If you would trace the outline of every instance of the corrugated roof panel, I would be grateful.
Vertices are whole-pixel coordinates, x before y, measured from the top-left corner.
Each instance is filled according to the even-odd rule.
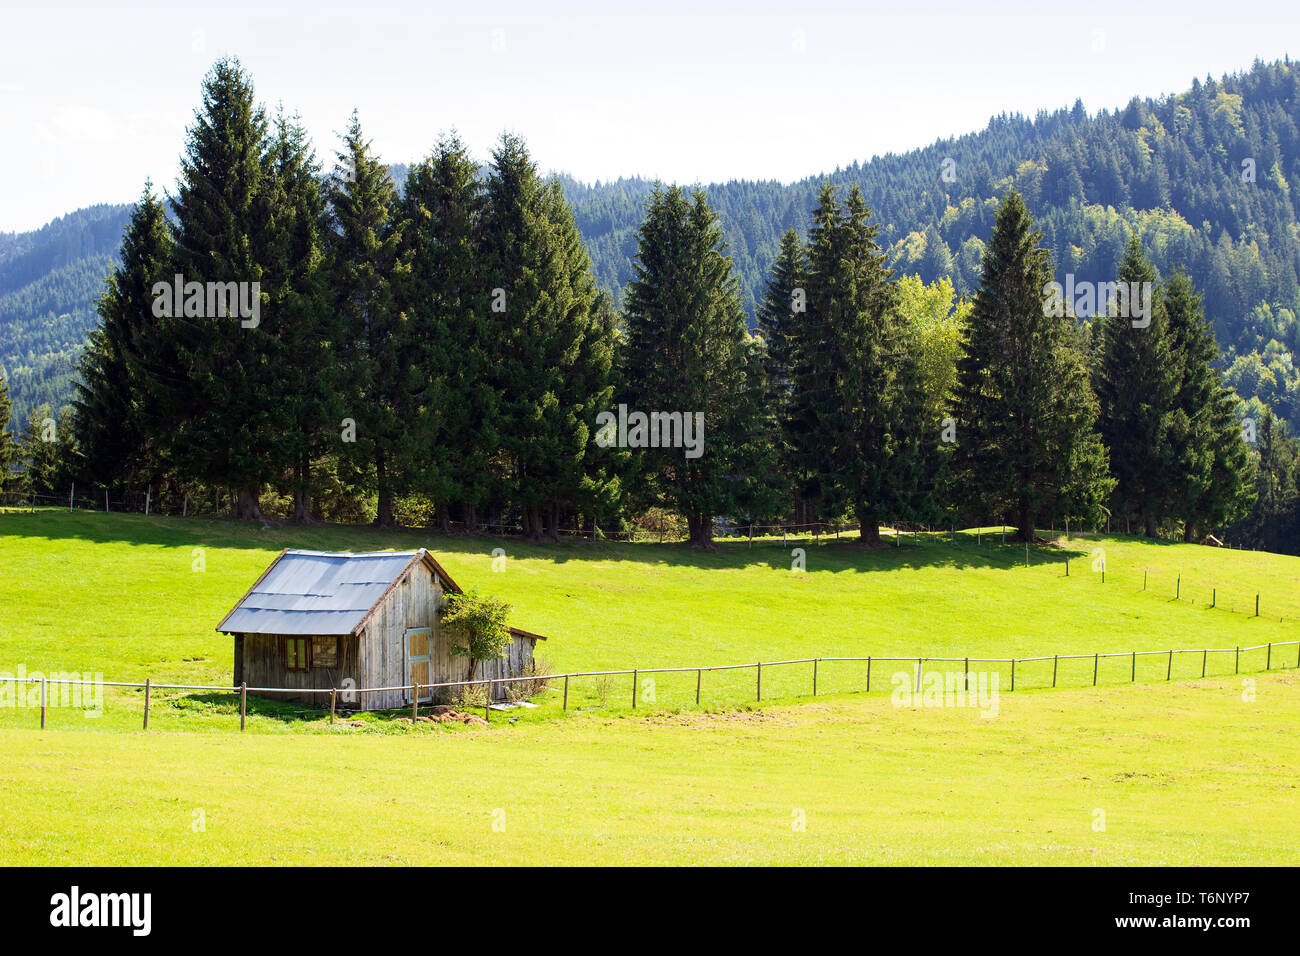
[[[357,553],[337,553],[289,550],[285,552],[221,625],[221,631],[232,633],[343,635],[351,633],[403,570],[421,551]]]

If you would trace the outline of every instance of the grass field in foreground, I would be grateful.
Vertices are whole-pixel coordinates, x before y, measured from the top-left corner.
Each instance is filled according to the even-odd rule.
[[[1297,864],[1293,822],[1300,811],[1300,735],[1300,675],[1292,672],[1245,678],[1001,695],[997,717],[983,718],[976,709],[895,709],[887,697],[850,697],[713,714],[595,716],[469,733],[414,736],[230,735],[0,730],[1,859],[29,864],[279,864],[814,863],[929,864]]]
[[[1300,633],[1300,558],[1128,538],[1073,538],[1057,547],[1035,547],[1025,568],[1023,547],[999,545],[997,536],[963,532],[955,545],[944,535],[904,538],[904,547],[865,553],[848,541],[802,542],[807,571],[791,571],[793,544],[724,542],[717,553],[699,553],[678,545],[587,543],[553,545],[340,527],[261,527],[228,521],[57,511],[0,514],[0,671],[89,671],[116,680],[226,684],[231,680],[231,640],[212,629],[282,547],[346,550],[429,547],[461,584],[503,597],[515,606],[513,623],[551,636],[538,652],[557,670],[710,665],[819,656],[909,655],[995,657],[1199,647],[1234,647],[1295,640]],[[237,723],[230,698],[159,701],[157,729],[232,729]],[[756,686],[753,670],[707,675],[705,704],[751,701]],[[139,724],[140,694],[130,691],[98,722],[53,715],[54,724],[112,731]],[[804,696],[811,688],[807,665],[764,672],[764,699]],[[695,675],[657,676],[658,706],[693,705]],[[823,693],[861,688],[861,665],[825,665],[819,676]],[[250,730],[294,730],[307,715],[272,710]],[[1091,684],[1092,661],[1062,663],[1059,678],[1065,686]],[[1017,690],[1050,683],[1051,664],[1025,665],[1017,673]],[[1099,680],[1105,685],[1130,680],[1130,660],[1101,661]],[[1166,659],[1139,658],[1137,681],[1164,680]],[[0,709],[0,726],[32,726],[38,717],[30,710]],[[1180,656],[1174,661],[1173,678],[1200,677],[1200,657]],[[589,678],[573,686],[574,703],[590,705],[602,690]],[[629,707],[630,682],[617,678],[606,705]],[[1236,663],[1231,652],[1210,657],[1209,674],[1231,673]],[[1262,669],[1266,651],[1242,654],[1242,671]],[[1296,665],[1295,645],[1273,657],[1273,667]],[[495,547],[508,553],[504,572],[491,570]],[[1106,582],[1100,575],[1097,548],[1106,550]],[[1261,593],[1261,618],[1253,618],[1255,593]]]

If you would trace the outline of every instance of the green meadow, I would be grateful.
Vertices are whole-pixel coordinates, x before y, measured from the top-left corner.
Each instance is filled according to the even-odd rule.
[[[895,709],[885,696],[854,696],[702,714],[572,715],[566,720],[456,734],[348,737],[0,730],[0,799],[6,809],[0,851],[5,861],[38,864],[596,864],[1052,864],[1109,865],[1297,863],[1293,822],[1299,809],[1300,681],[1294,671],[1257,677],[1250,702],[1236,679],[1003,694],[997,718],[984,719],[976,709]]]
[[[566,714],[557,681],[535,708],[493,713],[490,728],[406,723],[395,714],[359,714],[331,725],[323,711],[251,699],[247,733],[240,734],[236,696],[221,692],[154,691],[147,734],[139,690],[108,690],[101,713],[51,706],[43,733],[37,707],[0,707],[0,795],[7,812],[0,843],[9,862],[277,863],[546,862],[635,863],[1296,863],[1285,823],[1300,809],[1297,644],[1300,633],[1300,558],[1110,536],[1076,537],[1029,549],[1002,544],[997,529],[901,537],[901,546],[863,553],[852,539],[725,541],[711,554],[674,544],[573,542],[555,545],[342,527],[260,527],[227,521],[40,511],[0,514],[0,672],[91,672],[116,680],[229,685],[232,644],[213,628],[280,549],[430,548],[459,584],[509,600],[515,624],[549,636],[539,651],[553,672],[638,668],[638,707],[631,708],[632,676],[573,678]],[[1009,665],[971,663],[971,671],[1000,682],[995,714],[974,706],[897,706],[892,691],[915,673],[906,657],[1002,658],[1223,647],[1211,655],[1121,657],[1087,660],[1053,662],[1019,663],[1011,694]],[[820,662],[815,699],[810,664],[764,667],[758,704],[755,668],[703,673],[700,707],[695,705],[696,672],[657,674],[652,669],[873,655],[871,693],[863,662]],[[926,663],[927,672],[961,670],[962,664]],[[493,549],[505,549],[505,568],[494,571]]]

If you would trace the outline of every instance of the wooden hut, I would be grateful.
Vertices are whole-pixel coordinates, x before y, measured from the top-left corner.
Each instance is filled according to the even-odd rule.
[[[411,690],[368,691],[364,689],[434,684],[464,679],[468,669],[467,657],[452,657],[450,641],[438,622],[446,593],[462,591],[427,549],[414,551],[357,553],[283,550],[216,629],[234,636],[234,684],[258,688],[354,688],[358,692],[350,701],[341,691],[340,702],[351,709],[387,709],[411,704]],[[504,678],[522,674],[533,659],[535,644],[544,636],[511,627],[513,639],[505,657],[480,663],[474,679]],[[328,694],[274,694],[267,697],[322,706],[328,702]],[[495,699],[506,697],[505,684],[494,686]],[[431,701],[434,693],[424,689],[420,700]]]

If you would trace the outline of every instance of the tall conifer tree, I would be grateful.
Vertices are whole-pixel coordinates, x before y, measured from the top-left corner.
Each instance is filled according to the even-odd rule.
[[[1156,291],[1157,274],[1144,255],[1136,233],[1130,239],[1116,279],[1123,293],[1098,320],[1101,353],[1094,379],[1099,408],[1098,429],[1109,453],[1110,471],[1116,480],[1115,503],[1118,514],[1135,516],[1147,537],[1156,537],[1158,523],[1169,511],[1169,491],[1175,466],[1171,416],[1175,405],[1178,372],[1171,350],[1166,311]],[[1143,301],[1149,306],[1150,315],[1141,315]],[[1128,309],[1117,307],[1127,301]]]
[[[376,525],[393,526],[395,495],[409,489],[415,440],[408,425],[413,418],[417,400],[412,391],[413,368],[396,288],[402,282],[401,237],[403,226],[392,180],[386,168],[373,156],[354,111],[328,189],[330,225],[325,234],[332,299],[340,323],[339,358],[346,384],[343,411],[351,425],[341,433],[343,458],[351,467],[355,481],[374,486],[377,497]]]
[[[1097,408],[1078,334],[1069,316],[1044,307],[1052,271],[1050,258],[1022,200],[1013,189],[999,206],[993,233],[984,256],[980,289],[975,298],[963,357],[959,363],[956,409],[958,428],[954,467],[970,508],[987,517],[1009,512],[1018,529],[1017,540],[1033,541],[1036,523],[1050,515],[1097,521],[1115,483],[1108,475],[1105,449],[1095,431]]]
[[[188,133],[175,203],[175,269],[185,283],[216,284],[232,289],[251,306],[247,317],[231,302],[213,309],[210,295],[172,302],[172,315],[160,317],[157,333],[167,342],[146,358],[150,369],[150,402],[171,420],[155,428],[155,436],[168,442],[170,453],[182,473],[234,491],[236,516],[247,519],[261,519],[259,500],[263,486],[279,477],[283,458],[284,421],[276,402],[275,381],[283,361],[273,321],[261,321],[262,289],[255,298],[253,284],[276,280],[263,274],[270,236],[264,184],[268,126],[264,111],[255,101],[252,83],[236,59],[223,59],[214,66],[203,83],[203,105]]]
[[[605,496],[599,487],[613,479],[587,470],[595,461],[591,447],[597,415],[611,399],[612,331],[598,320],[596,289],[587,253],[557,181],[542,181],[521,139],[507,134],[494,152],[486,186],[487,201],[482,244],[486,283],[481,293],[491,339],[496,372],[497,402],[492,423],[506,467],[501,494],[521,510],[525,535],[533,539],[558,536],[561,512],[586,500]]]
[[[1174,271],[1165,283],[1162,300],[1168,323],[1172,361],[1177,373],[1173,438],[1178,455],[1172,474],[1171,495],[1176,516],[1182,519],[1184,541],[1195,541],[1221,524],[1230,523],[1243,516],[1251,503],[1253,477],[1249,453],[1243,438],[1239,398],[1223,381],[1222,373],[1215,367],[1219,352],[1194,285],[1183,271]]]
[[[149,427],[159,416],[149,414],[145,360],[154,350],[153,284],[173,281],[172,242],[164,208],[148,182],[139,201],[134,207],[119,251],[119,260],[95,305],[100,320],[90,334],[88,345],[79,362],[74,409],[74,433],[84,461],[87,479],[107,485],[140,477],[151,482],[166,469],[157,452],[162,443]]]
[[[753,415],[752,395],[761,395],[762,383],[752,381],[761,368],[752,358],[738,286],[719,223],[701,190],[689,195],[680,187],[655,186],[639,231],[634,277],[627,290],[624,311],[627,334],[624,397],[630,413],[673,412],[704,415],[703,453],[689,458],[684,447],[640,447],[631,452],[639,505],[666,504],[686,516],[691,547],[712,548],[713,518],[744,507],[746,478],[757,473],[757,465],[747,454],[759,446],[755,434],[763,426]]]

